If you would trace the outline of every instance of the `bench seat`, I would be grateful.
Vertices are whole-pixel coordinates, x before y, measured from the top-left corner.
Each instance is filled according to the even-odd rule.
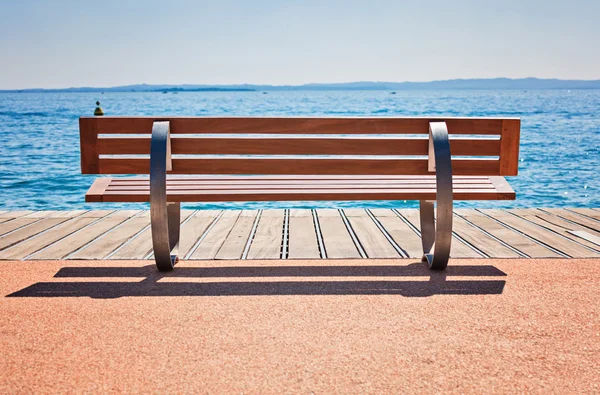
[[[167,198],[169,202],[220,202],[259,201],[308,201],[379,200],[436,200],[436,176],[365,176],[352,175],[328,176],[311,175],[255,176],[234,176],[204,175],[202,176],[168,176],[167,181]],[[133,177],[125,178],[97,178],[86,195],[86,202],[148,202],[150,198],[150,178]],[[515,200],[515,193],[503,176],[453,176],[453,200]]]

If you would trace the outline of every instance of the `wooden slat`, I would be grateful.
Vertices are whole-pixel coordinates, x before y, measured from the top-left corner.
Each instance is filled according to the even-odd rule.
[[[40,250],[53,243],[91,223],[96,220],[93,218],[78,217],[67,221],[55,227],[49,231],[41,233],[4,250],[0,252],[0,259],[21,259]],[[51,220],[60,222],[62,220],[57,218],[58,219],[44,219],[43,221]]]
[[[233,228],[240,214],[240,211],[229,211],[224,212],[195,251],[190,257],[190,259],[214,259],[217,254],[223,245],[228,235]]]
[[[281,256],[281,251],[283,234],[284,214],[284,210],[264,210],[259,221],[256,232],[248,253],[248,259],[279,259]]]
[[[293,186],[318,185],[362,185],[367,186],[371,185],[381,186],[394,185],[413,186],[417,187],[422,186],[435,186],[435,179],[431,177],[396,179],[362,179],[358,178],[328,179],[313,179],[309,178],[305,179],[267,179],[263,177],[239,176],[232,176],[236,178],[216,179],[207,178],[197,179],[187,179],[169,178],[167,181],[167,187],[178,186],[215,186],[222,185],[226,186],[237,185],[270,185]],[[454,179],[453,186],[457,188],[473,187],[475,185],[486,188],[494,186],[489,177],[480,177],[471,179]],[[107,188],[109,190],[126,187],[141,186],[149,187],[149,179],[129,179],[113,178]]]
[[[54,216],[52,215],[59,212],[55,211],[47,210],[42,210],[40,211],[35,211],[29,214],[24,216],[23,218],[38,218],[36,219],[44,218],[48,218],[52,216]]]
[[[507,119],[502,121],[501,151],[500,156],[500,174],[507,176],[516,176],[518,173],[518,162],[520,138],[520,119]]]
[[[106,216],[114,212],[116,210],[91,210],[81,215],[81,217],[90,218],[101,218]]]
[[[600,220],[600,211],[597,210],[599,209],[585,208],[569,208],[569,210],[585,216]]]
[[[318,216],[323,242],[328,258],[360,258],[360,255],[338,211],[330,209],[322,209],[316,211]]]
[[[73,218],[84,214],[85,213],[89,211],[87,210],[73,210],[69,211],[57,211],[51,215],[49,216],[52,218]],[[120,215],[123,212],[119,212]]]
[[[75,232],[64,238],[52,244],[43,250],[27,258],[33,260],[38,259],[62,259],[70,253],[90,242],[106,232],[117,226],[126,220],[126,218],[114,215],[102,219],[99,221],[85,228]]]
[[[520,218],[498,209],[488,209],[485,213],[505,224],[510,226],[527,235],[559,251],[572,257],[580,258],[593,256],[591,251],[564,238],[537,225],[528,222]]]
[[[356,200],[434,200],[436,195],[434,189],[414,189],[406,192],[392,189],[337,189],[279,190],[263,189],[261,190],[228,190],[222,191],[216,190],[188,191],[168,191],[168,200],[174,202],[207,202],[280,201],[326,200],[331,201]],[[459,190],[454,193],[454,200],[509,200],[513,198],[489,189],[479,190]],[[149,198],[148,192],[140,191],[111,191],[102,196],[103,202],[147,202]]]
[[[180,158],[172,160],[173,170],[168,174],[196,174],[200,172],[212,174],[288,174],[292,175],[311,174],[334,175],[428,175],[427,159],[373,159],[357,158],[353,159],[323,158],[319,159],[305,158],[284,159],[280,158],[217,158]],[[99,163],[99,174],[149,174],[149,159],[143,158],[100,158]],[[500,161],[496,160],[452,159],[453,175],[500,175]]]
[[[291,182],[308,180],[315,181],[323,180],[340,181],[347,182],[347,180],[358,181],[382,181],[389,180],[393,181],[420,182],[428,183],[435,179],[435,175],[421,175],[417,176],[405,175],[226,175],[204,174],[196,175],[168,175],[166,179],[170,182],[193,182],[202,181],[221,182],[230,181],[239,182],[244,180],[253,182],[257,180],[264,181]],[[453,176],[453,182],[463,183],[472,182],[476,183],[485,182],[491,182],[489,176]],[[111,184],[115,183],[148,182],[149,176],[136,176],[134,177],[120,177],[111,179]]]
[[[86,202],[102,202],[105,191],[109,184],[110,184],[111,180],[110,178],[96,178],[93,183],[89,189],[86,193],[85,198]]]
[[[493,135],[501,135],[503,118],[439,118],[365,117],[313,118],[307,117],[126,117],[105,117],[80,117],[80,128],[88,130],[95,126],[99,134],[151,134],[153,121],[170,121],[170,134],[202,134],[207,133],[214,134],[218,133],[271,134],[428,134],[429,122],[442,121],[446,122],[450,134]]]
[[[22,210],[20,211],[10,211],[0,214],[0,218],[7,218],[11,219],[21,217],[29,214],[33,212],[29,210]]]
[[[81,170],[82,174],[99,174],[99,169],[98,163],[99,155],[97,150],[98,132],[98,123],[94,120],[80,118],[79,122],[80,136],[80,150]]]
[[[455,213],[485,230],[487,232],[530,257],[535,258],[560,257],[559,255],[540,244],[532,241],[518,233],[512,230],[507,228],[499,223],[479,212],[471,209],[456,209]],[[481,210],[486,213],[489,210]]]
[[[69,259],[103,259],[120,246],[132,238],[136,234],[149,224],[149,219],[142,217],[136,217],[121,225],[117,230],[107,233],[96,239],[93,243],[78,251],[69,257]]]
[[[335,183],[329,185],[325,183],[289,184],[240,184],[218,184],[206,185],[201,183],[199,184],[177,185],[167,184],[167,191],[224,190],[242,190],[263,189],[286,190],[323,189],[393,189],[400,191],[409,191],[413,189],[437,189],[436,184],[410,184],[388,183],[382,185],[376,184],[341,184]],[[116,185],[107,187],[105,193],[125,191],[144,191],[149,192],[149,185]],[[493,185],[489,184],[458,184],[453,187],[453,191],[486,190],[497,192]]]
[[[0,239],[0,251],[31,237],[65,221],[67,219],[53,218],[47,218],[36,222],[15,231],[9,234],[3,235]],[[25,220],[24,218],[18,218],[13,221],[20,221]],[[32,221],[38,221],[37,219],[28,219]]]
[[[236,222],[215,257],[215,259],[229,260],[236,259],[240,259],[246,245],[252,229],[257,213],[256,211],[251,211],[248,216],[243,213],[238,217]]]
[[[600,237],[597,236],[590,233],[586,231],[579,230],[577,231],[570,231],[568,232],[584,240],[597,246],[598,247],[600,247]]]
[[[597,245],[579,237],[571,232],[576,231],[589,231],[589,229],[579,225],[572,223],[550,214],[544,212],[538,209],[508,209],[507,211],[527,220],[535,223],[543,227],[551,230],[563,236],[594,249],[600,251]]]
[[[399,258],[400,256],[390,243],[375,224],[372,219],[368,216],[364,210],[352,209],[345,209],[344,211],[350,223],[352,228],[364,250],[369,258]]]
[[[234,138],[181,138],[173,137],[171,141],[172,154],[201,155],[397,155],[428,155],[428,138],[353,138],[349,137],[339,138],[272,138],[256,137]],[[99,155],[141,155],[150,153],[150,136],[143,137],[99,138],[97,150]],[[500,139],[454,139],[450,141],[452,155],[469,156],[500,156]]]
[[[416,233],[390,209],[374,209],[370,211],[384,227],[397,244],[408,254],[410,258],[421,258],[423,254],[422,244],[420,236]]]
[[[519,258],[520,255],[499,242],[468,223],[461,217],[457,215],[454,215],[453,222],[453,231],[457,234],[464,240],[477,248],[491,258]]]
[[[181,227],[180,234],[179,255],[180,259],[186,256],[206,230],[218,215],[219,211],[211,211],[212,215],[210,216],[201,216],[195,215]]]
[[[574,213],[568,211],[568,210],[550,208],[548,209],[543,209],[543,210],[560,217],[576,223],[585,227],[592,231],[592,232],[600,234],[600,222],[590,218]]]
[[[136,237],[130,239],[128,243],[119,248],[114,254],[109,257],[113,260],[122,259],[144,259],[152,252],[152,246],[151,229],[149,228],[134,236]],[[189,215],[190,215],[194,212],[190,210],[181,210],[181,222],[185,221]],[[144,216],[139,216],[139,218],[144,218]],[[149,212],[144,213],[149,215]]]
[[[8,222],[4,222],[0,224],[0,235],[3,235],[14,230],[19,228],[30,224],[39,220],[35,218],[18,218],[13,220],[7,219]]]
[[[451,258],[478,258],[482,256],[463,243],[457,238],[453,236],[451,247]],[[419,211],[415,209],[404,209],[399,211],[402,216],[406,218],[412,225],[420,231],[420,222]]]
[[[289,219],[289,238],[288,259],[317,259],[321,257],[319,252],[317,239],[312,216],[310,210],[304,210],[295,209],[290,210]]]
[[[548,213],[539,209],[537,209],[536,215],[543,219],[543,220],[562,227],[571,229],[576,230],[585,230],[594,234],[600,235],[600,228],[596,229],[593,229],[588,226],[583,225],[576,223],[572,221],[568,221],[556,215]],[[591,222],[589,225],[593,225]]]

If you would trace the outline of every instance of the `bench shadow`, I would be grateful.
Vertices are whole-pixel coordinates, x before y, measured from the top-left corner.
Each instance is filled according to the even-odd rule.
[[[138,267],[63,267],[54,275],[56,279],[70,279],[70,281],[40,282],[13,293],[6,297],[89,297],[99,299],[108,299],[124,297],[163,296],[254,296],[277,295],[399,295],[409,297],[423,297],[435,295],[494,295],[503,293],[505,281],[498,279],[479,279],[475,277],[505,277],[506,273],[491,265],[473,265],[449,266],[445,272],[430,271],[422,262],[398,266],[270,266],[178,267],[170,273],[159,273],[153,265]],[[133,278],[130,282],[114,281],[72,281],[78,278]],[[423,280],[408,279],[404,282],[396,279],[361,280],[360,277],[423,277]],[[341,277],[347,279],[314,281],[309,277]],[[280,277],[298,277],[298,281],[276,281]],[[456,276],[474,278],[454,280],[447,278]],[[142,277],[142,281],[132,282]],[[229,277],[237,281],[228,281]]]

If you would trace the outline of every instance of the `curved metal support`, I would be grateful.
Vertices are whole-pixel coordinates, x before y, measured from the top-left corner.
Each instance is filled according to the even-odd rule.
[[[452,237],[453,204],[452,167],[447,127],[445,122],[430,122],[430,136],[429,169],[435,171],[436,175],[437,227],[434,216],[434,201],[420,201],[420,215],[422,242],[424,254],[422,260],[427,263],[432,270],[444,270],[447,266],[450,252]]]
[[[169,271],[173,269],[177,259],[177,251],[179,242],[180,226],[180,203],[167,203],[166,178],[167,170],[171,169],[169,122],[153,122],[150,161],[150,198],[151,226],[154,256],[158,270],[163,271]]]

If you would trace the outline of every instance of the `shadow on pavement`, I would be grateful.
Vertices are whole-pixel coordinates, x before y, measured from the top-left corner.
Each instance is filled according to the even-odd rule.
[[[174,271],[167,273],[158,272],[154,265],[139,267],[66,267],[59,270],[54,277],[58,279],[113,278],[146,278],[141,282],[100,281],[39,282],[9,295],[6,297],[88,297],[102,299],[143,296],[247,296],[270,295],[400,295],[410,297],[422,297],[436,295],[469,295],[502,294],[506,280],[494,279],[479,279],[475,277],[505,277],[506,273],[491,265],[450,266],[443,272],[430,271],[424,264],[418,262],[409,265],[393,266],[237,266],[211,267],[177,267]],[[380,279],[382,277],[423,277],[423,280],[408,279],[404,281]],[[277,281],[279,277],[298,277],[298,280]],[[339,277],[335,280],[325,279],[316,281],[309,278]],[[448,277],[474,277],[470,279],[452,280]],[[360,277],[380,277],[376,280],[361,280]]]

